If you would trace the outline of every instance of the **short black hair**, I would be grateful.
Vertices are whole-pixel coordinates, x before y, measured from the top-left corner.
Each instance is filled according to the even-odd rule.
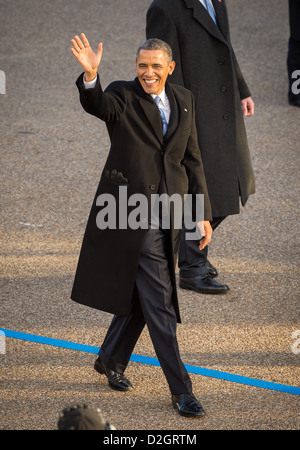
[[[170,62],[173,60],[172,50],[170,46],[164,41],[160,39],[156,38],[151,38],[142,43],[139,47],[137,51],[136,58],[138,58],[138,56],[141,50],[162,50],[166,55]]]

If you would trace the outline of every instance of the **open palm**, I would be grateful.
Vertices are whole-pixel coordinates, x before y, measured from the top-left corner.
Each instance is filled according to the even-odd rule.
[[[76,35],[71,41],[74,47],[70,49],[74,55],[78,60],[86,73],[95,74],[100,63],[102,57],[102,53],[103,49],[102,43],[100,43],[98,47],[97,54],[93,51],[86,36],[82,32],[81,36],[82,40]]]

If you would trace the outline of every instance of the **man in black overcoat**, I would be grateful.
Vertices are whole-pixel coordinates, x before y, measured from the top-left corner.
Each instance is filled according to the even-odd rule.
[[[194,215],[198,196],[204,196],[204,210],[200,223],[203,237],[200,241],[200,249],[204,248],[211,239],[211,210],[197,137],[194,101],[191,92],[182,87],[168,85],[167,78],[173,71],[175,66],[170,47],[164,42],[154,39],[145,42],[138,50],[136,62],[137,77],[132,81],[118,81],[111,83],[103,92],[97,71],[102,55],[102,42],[95,54],[92,50],[86,36],[74,37],[72,51],[85,70],[76,83],[79,90],[81,104],[87,112],[105,121],[111,142],[109,153],[92,206],[83,240],[71,297],[74,301],[115,314],[95,363],[95,370],[106,375],[112,388],[122,391],[132,390],[132,385],[124,374],[132,352],[141,332],[146,324],[162,369],[166,377],[172,396],[172,404],[182,415],[199,416],[204,414],[203,408],[193,394],[191,380],[180,357],[176,335],[176,324],[181,321],[178,303],[175,279],[175,268],[182,216],[176,226],[176,214],[163,203],[162,213],[153,217],[150,213],[153,195],[179,196],[180,204],[190,193],[194,207],[190,209]],[[146,208],[133,209],[134,200],[138,198],[141,204],[146,200]],[[169,226],[164,226],[163,221],[169,215]],[[195,221],[201,218],[193,215]]]
[[[196,122],[198,137],[212,210],[213,219],[211,223],[214,230],[226,216],[239,213],[240,203],[244,206],[250,194],[255,193],[255,183],[247,140],[243,117],[254,114],[254,105],[250,92],[242,74],[230,42],[229,26],[225,0],[153,0],[147,12],[146,34],[148,38],[156,37],[164,40],[171,46],[176,66],[169,82],[184,86],[193,92],[196,105]],[[207,247],[199,253],[194,241],[185,241],[183,232],[183,239],[179,251],[180,287],[206,294],[223,294],[228,292],[229,287],[214,280],[218,273],[207,258]]]

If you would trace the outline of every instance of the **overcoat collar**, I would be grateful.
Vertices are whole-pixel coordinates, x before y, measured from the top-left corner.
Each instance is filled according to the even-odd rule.
[[[217,0],[212,0],[214,7],[216,15],[218,26],[215,25],[206,9],[199,0],[184,0],[186,4],[187,8],[193,9],[193,13],[194,19],[198,21],[207,31],[218,39],[222,41],[227,45],[229,44],[226,40],[228,37],[228,31],[226,17],[226,11],[224,3],[224,0],[221,1]]]

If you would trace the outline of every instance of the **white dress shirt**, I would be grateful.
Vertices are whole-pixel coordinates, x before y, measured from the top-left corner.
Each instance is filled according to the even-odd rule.
[[[95,87],[97,79],[97,75],[92,81],[87,82],[86,80],[85,82],[85,78],[83,75],[83,80],[84,86],[86,89],[90,89]]]
[[[169,122],[169,121],[171,110],[169,101],[164,88],[162,92],[158,95],[160,97],[161,101],[159,105],[159,106],[163,111],[165,115],[168,124]],[[154,94],[151,94],[151,96],[155,101],[155,98],[158,96]]]

